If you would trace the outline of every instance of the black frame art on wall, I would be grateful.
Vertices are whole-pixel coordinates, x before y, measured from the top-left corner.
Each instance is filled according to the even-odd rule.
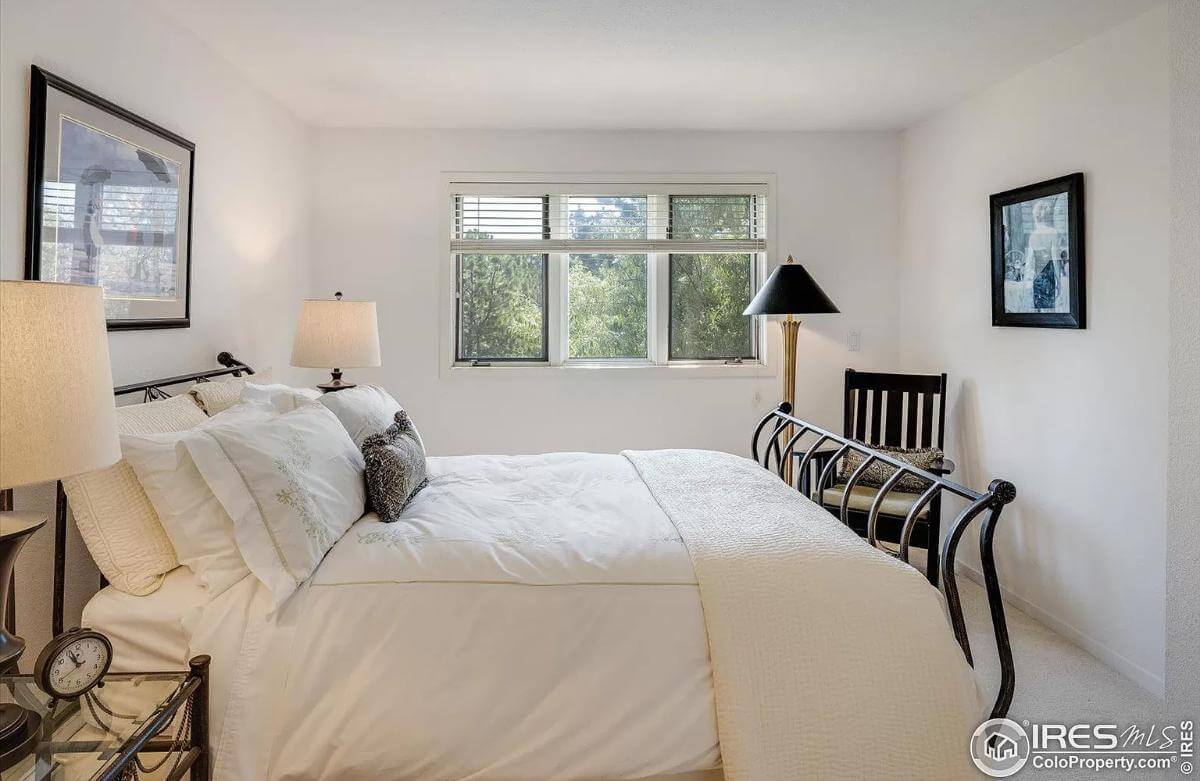
[[[1084,177],[1082,173],[1073,174],[995,194],[990,197],[992,263],[992,326],[1082,329],[1086,327],[1086,273],[1084,235]]]
[[[190,327],[192,197],[195,145],[186,139],[53,74],[32,65],[26,225],[26,279],[102,285],[109,330],[173,328]]]

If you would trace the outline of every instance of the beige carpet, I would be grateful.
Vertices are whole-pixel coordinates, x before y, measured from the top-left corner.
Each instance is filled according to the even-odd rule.
[[[1163,718],[1165,703],[1087,652],[1011,605],[1005,605],[1016,670],[1016,689],[1010,712],[1011,719],[1073,724],[1078,722],[1127,724],[1133,722],[1149,723]],[[999,668],[984,588],[961,576],[959,581],[976,668],[995,692],[999,679]]]

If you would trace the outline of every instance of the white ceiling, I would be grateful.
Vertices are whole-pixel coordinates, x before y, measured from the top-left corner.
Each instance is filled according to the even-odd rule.
[[[317,126],[362,126],[507,128],[798,129],[899,128],[1160,4],[1156,0],[423,0],[148,0],[200,37],[303,119]]]

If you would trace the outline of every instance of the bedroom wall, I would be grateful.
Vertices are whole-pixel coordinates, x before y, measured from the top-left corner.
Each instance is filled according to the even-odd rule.
[[[844,314],[808,317],[800,334],[797,402],[802,413],[838,426],[843,368],[892,368],[896,361],[894,271],[898,137],[893,133],[760,133],[430,131],[318,129],[314,157],[314,294],[326,298],[335,290],[378,301],[383,368],[352,372],[360,380],[381,382],[410,408],[433,454],[567,450],[618,451],[623,448],[702,447],[745,453],[755,418],[778,401],[778,368],[733,370],[727,376],[699,378],[685,369],[557,369],[447,370],[439,339],[440,307],[449,305],[440,288],[444,197],[443,171],[693,173],[752,172],[777,174],[776,251],[803,261]],[[850,330],[862,331],[862,352],[848,352],[846,336]],[[779,353],[779,328],[771,324],[771,355]]]
[[[0,7],[0,277],[23,278],[27,132],[30,64],[38,64],[192,140],[197,145],[192,236],[192,326],[188,329],[112,333],[109,340],[115,382],[132,382],[215,365],[214,355],[223,348],[261,364],[286,368],[291,346],[291,323],[298,301],[308,290],[309,129],[246,81],[231,66],[194,37],[140,3],[127,0],[86,3],[51,0],[5,0]],[[43,528],[28,544],[18,563],[18,628],[36,652],[48,637],[51,596],[52,530]],[[77,619],[88,589],[98,581],[77,537],[70,545],[68,622]],[[53,509],[52,485],[17,491],[17,509]],[[28,668],[36,653],[23,660]]]
[[[951,377],[949,450],[963,467],[959,478],[976,485],[998,475],[1013,481],[1020,492],[996,537],[1001,578],[1014,602],[1158,695],[1164,691],[1164,562],[1167,414],[1168,271],[1168,30],[1166,10],[1159,8],[991,88],[905,132],[901,143],[900,361],[909,370],[947,371]],[[1088,329],[1076,331],[992,327],[990,317],[989,194],[1076,171],[1086,173]]]
[[[1200,578],[1200,473],[1193,467],[1200,449],[1200,316],[1200,4],[1192,0],[1173,0],[1170,5],[1171,99],[1171,173],[1172,193],[1171,232],[1168,503],[1169,511],[1167,582],[1167,663],[1168,703],[1175,718],[1193,718],[1200,693],[1200,600],[1196,586]]]

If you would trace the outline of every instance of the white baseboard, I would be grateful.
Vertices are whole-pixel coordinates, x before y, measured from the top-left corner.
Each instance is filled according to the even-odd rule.
[[[1001,585],[1003,600],[1015,607],[1074,643],[1160,699],[1165,698],[1165,682],[1163,677],[1154,674],[1104,644]],[[970,566],[958,562],[957,570],[982,586],[984,582],[982,573]]]

